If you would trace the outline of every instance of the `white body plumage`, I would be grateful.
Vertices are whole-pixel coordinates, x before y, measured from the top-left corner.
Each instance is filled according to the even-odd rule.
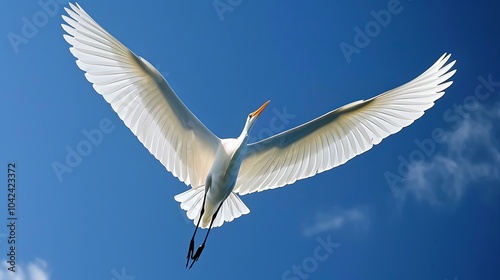
[[[246,143],[244,143],[244,139],[236,138],[238,139],[225,139],[221,141],[221,144],[217,150],[214,163],[208,174],[205,185],[206,199],[204,207],[205,207],[205,211],[201,225],[203,227],[207,227],[211,220],[211,218],[220,204],[224,202],[234,189],[241,164],[242,159],[246,149]]]

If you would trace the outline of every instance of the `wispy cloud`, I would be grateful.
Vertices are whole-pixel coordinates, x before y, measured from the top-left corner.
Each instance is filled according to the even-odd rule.
[[[9,271],[8,269],[9,265],[6,263],[6,259],[1,261],[2,265],[2,269],[0,269],[0,280],[48,280],[50,279],[47,262],[41,259],[37,259],[34,261],[26,264],[22,264],[16,265],[15,272]]]
[[[306,236],[310,236],[329,231],[339,230],[347,228],[355,230],[361,230],[363,231],[368,229],[370,225],[370,221],[368,213],[368,207],[363,206],[359,206],[348,209],[335,208],[329,211],[318,211],[315,215],[313,221],[306,224],[303,229],[302,234]]]
[[[412,195],[416,200],[428,203],[432,205],[440,205],[446,202],[459,202],[470,187],[482,188],[483,193],[490,197],[499,193],[500,189],[500,129],[499,125],[500,117],[500,103],[489,109],[482,108],[472,113],[461,121],[456,129],[447,133],[446,140],[440,150],[426,160],[411,165],[407,176],[403,182],[403,186],[394,193],[402,201]]]

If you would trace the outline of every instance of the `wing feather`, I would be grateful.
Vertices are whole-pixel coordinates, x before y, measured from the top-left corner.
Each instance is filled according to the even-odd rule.
[[[341,107],[305,124],[252,144],[248,144],[248,152],[243,159],[238,179],[234,191],[242,195],[250,193],[284,186],[338,166],[358,155],[370,149],[386,137],[399,131],[412,123],[423,115],[424,111],[432,107],[435,101],[444,94],[444,90],[452,84],[449,80],[457,70],[451,70],[455,61],[447,63],[451,55],[445,54],[423,73],[412,81],[367,100],[357,101]]]
[[[191,185],[195,188],[202,186],[214,159],[216,151],[220,143],[220,139],[215,136],[197,119],[181,101],[158,71],[146,60],[137,56],[117,40],[89,16],[78,4],[70,4],[70,8],[65,8],[67,15],[61,16],[67,24],[63,24],[62,28],[67,32],[63,37],[71,46],[70,51],[77,58],[76,62],[79,68],[83,70],[88,81],[92,83],[95,90],[104,97],[118,115],[149,151],[174,175],[187,185]]]

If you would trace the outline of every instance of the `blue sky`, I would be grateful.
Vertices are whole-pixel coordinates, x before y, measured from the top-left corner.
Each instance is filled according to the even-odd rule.
[[[186,105],[219,137],[233,137],[240,134],[247,114],[270,98],[271,102],[252,131],[254,138],[294,127],[349,102],[370,97],[409,81],[424,71],[446,51],[457,61],[453,85],[421,119],[362,155],[337,168],[287,187],[241,197],[252,213],[213,230],[199,262],[188,272],[184,267],[188,243],[194,228],[173,197],[187,188],[171,175],[141,144],[84,77],[62,36],[63,0],[26,1],[22,0],[1,4],[2,63],[1,128],[4,134],[0,141],[4,183],[0,191],[0,222],[7,224],[7,163],[16,162],[17,181],[16,274],[7,271],[8,236],[7,227],[0,228],[0,279],[119,279],[418,279],[500,279],[500,142],[500,77],[499,4],[493,1],[381,1],[180,1],[79,1],[94,19],[137,54],[143,56],[160,70]],[[104,135],[78,160],[67,164],[68,154],[88,143],[85,133],[98,130]],[[57,161],[72,170],[58,176],[52,167]],[[392,15],[385,22],[375,23],[381,9]],[[364,42],[356,32],[369,27],[370,34]],[[346,54],[341,47],[348,45],[356,52]],[[434,136],[445,133],[445,142]]]

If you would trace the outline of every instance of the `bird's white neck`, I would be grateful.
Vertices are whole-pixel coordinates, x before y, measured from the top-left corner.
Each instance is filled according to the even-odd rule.
[[[242,145],[247,143],[249,134],[253,124],[251,120],[247,120],[243,129],[238,139]]]
[[[248,132],[245,128],[237,139],[239,143],[240,141],[240,145],[243,145],[247,143],[248,139]]]

